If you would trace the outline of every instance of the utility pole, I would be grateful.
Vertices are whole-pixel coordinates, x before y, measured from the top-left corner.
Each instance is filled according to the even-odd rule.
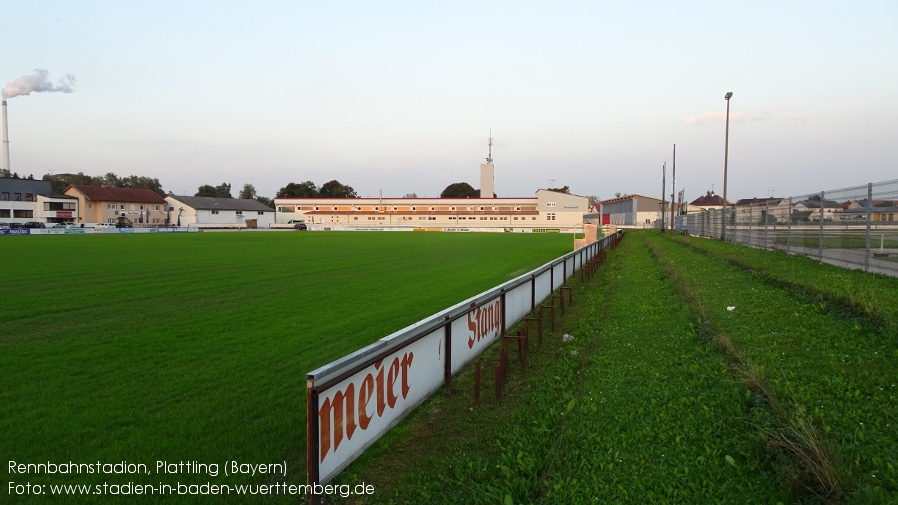
[[[675,180],[676,173],[675,170],[675,166],[676,147],[674,143],[673,150],[672,179],[671,200],[671,208],[670,229],[674,231],[675,225],[675,207],[674,200],[676,191]]]

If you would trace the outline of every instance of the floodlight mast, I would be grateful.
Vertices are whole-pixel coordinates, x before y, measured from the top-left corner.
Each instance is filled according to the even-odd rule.
[[[724,174],[723,199],[723,216],[721,226],[721,240],[726,241],[726,225],[728,201],[727,198],[727,186],[728,152],[728,133],[730,100],[733,95],[732,91],[725,94],[725,99],[727,103],[725,135],[725,151]]]

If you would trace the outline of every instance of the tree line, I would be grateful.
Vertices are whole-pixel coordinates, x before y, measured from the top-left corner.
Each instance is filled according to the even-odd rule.
[[[111,172],[97,176],[89,175],[79,172],[75,174],[45,174],[42,179],[51,183],[51,193],[61,193],[70,185],[89,185],[122,188],[150,189],[163,198],[174,193],[166,192],[157,178],[133,175],[121,177]],[[306,181],[299,183],[291,182],[277,191],[276,198],[358,198],[358,194],[351,186],[343,184],[336,180],[331,180],[319,186],[312,181]],[[474,188],[466,182],[458,182],[449,185],[440,193],[440,198],[479,198],[480,190]],[[218,185],[205,184],[198,187],[194,196],[201,197],[233,198],[231,184],[224,182]],[[254,199],[274,209],[274,199],[258,195],[254,185],[246,183],[236,198],[243,199]],[[558,188],[549,188],[549,190],[570,194],[569,186]],[[18,174],[2,173],[0,177],[19,178]],[[416,193],[408,193],[405,197],[416,198]]]

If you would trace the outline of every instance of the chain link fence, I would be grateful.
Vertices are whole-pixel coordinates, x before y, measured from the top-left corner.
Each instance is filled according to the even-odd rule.
[[[694,235],[719,239],[765,249],[780,250],[792,254],[803,254],[824,262],[855,269],[898,276],[898,179],[853,187],[789,197],[743,200],[725,209],[715,209],[678,216],[675,223],[678,230]]]

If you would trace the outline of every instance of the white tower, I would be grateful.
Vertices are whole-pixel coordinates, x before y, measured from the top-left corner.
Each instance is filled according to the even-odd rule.
[[[480,165],[481,172],[480,193],[480,198],[494,198],[494,167],[491,155],[492,138],[490,130],[489,145],[489,153],[485,164]]]

